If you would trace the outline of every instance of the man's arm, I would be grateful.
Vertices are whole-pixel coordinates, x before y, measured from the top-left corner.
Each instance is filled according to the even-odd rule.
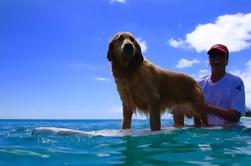
[[[198,110],[205,111],[208,113],[210,113],[222,118],[226,120],[234,122],[238,122],[240,120],[241,114],[241,113],[233,109],[228,110],[222,109],[217,108],[207,104],[208,103],[200,103],[202,104],[197,104],[197,106],[196,106]]]

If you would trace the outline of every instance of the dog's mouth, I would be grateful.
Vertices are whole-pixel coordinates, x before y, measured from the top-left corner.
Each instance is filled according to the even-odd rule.
[[[123,59],[128,59],[133,56],[134,52],[134,48],[133,44],[129,43],[125,43],[122,47],[122,53]]]
[[[133,48],[129,48],[125,47],[127,48],[122,48],[121,57],[121,67],[124,68],[128,67],[129,63],[130,63],[132,58],[133,58],[134,54],[134,50]]]

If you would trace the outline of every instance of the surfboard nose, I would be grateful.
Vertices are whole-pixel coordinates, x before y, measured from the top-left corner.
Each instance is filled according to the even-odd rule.
[[[32,135],[37,135],[50,134],[65,135],[86,135],[85,133],[78,130],[67,129],[63,128],[49,127],[36,127],[38,128],[34,128],[32,131]]]

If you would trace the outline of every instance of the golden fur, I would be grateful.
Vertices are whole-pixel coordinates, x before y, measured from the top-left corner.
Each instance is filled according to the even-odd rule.
[[[175,126],[184,126],[184,115],[194,116],[195,121],[194,122],[196,126],[207,125],[206,114],[202,112],[195,110],[194,104],[203,102],[204,100],[203,94],[197,82],[191,77],[181,73],[169,71],[160,68],[150,62],[143,57],[140,46],[131,33],[127,32],[119,32],[114,36],[109,45],[107,56],[108,60],[111,61],[112,71],[123,106],[123,129],[127,129],[131,127],[131,120],[133,112],[138,111],[145,114],[150,117],[150,126],[152,130],[160,130],[160,116],[169,108],[173,111]]]

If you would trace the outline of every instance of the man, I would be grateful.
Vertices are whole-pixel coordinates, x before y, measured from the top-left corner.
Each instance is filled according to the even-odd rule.
[[[205,103],[199,104],[196,106],[202,111],[206,111],[208,114],[208,121],[209,125],[220,125],[222,126],[239,122],[241,116],[245,114],[245,100],[244,85],[242,80],[238,77],[226,72],[226,67],[228,64],[229,52],[226,46],[220,44],[216,44],[211,47],[207,53],[209,56],[209,62],[211,69],[211,75],[205,76],[198,80],[198,82],[202,89],[205,96]]]

